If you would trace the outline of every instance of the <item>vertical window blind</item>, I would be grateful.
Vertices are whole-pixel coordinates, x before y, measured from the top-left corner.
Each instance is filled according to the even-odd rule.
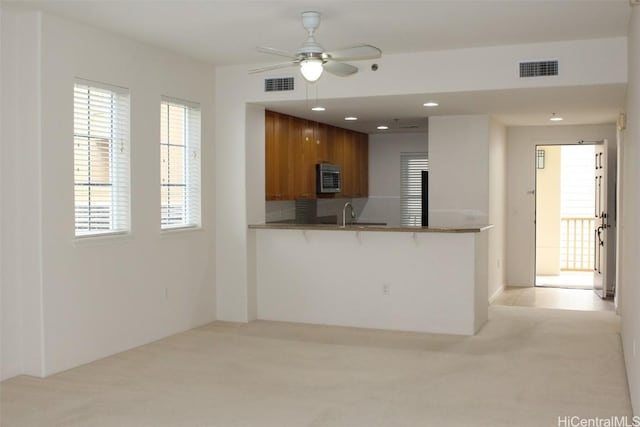
[[[161,191],[161,229],[183,227],[196,227],[201,225],[201,162],[200,139],[201,117],[199,105],[163,97],[160,110],[161,118],[161,136],[160,141],[161,175],[160,179]]]
[[[76,79],[74,86],[74,193],[75,215],[75,236],[83,236],[117,232],[125,232],[129,230],[129,200],[130,196],[129,163],[129,94],[127,89]]]
[[[401,225],[408,226],[420,226],[422,223],[422,180],[421,171],[428,171],[428,153],[401,153],[401,196],[400,200],[401,204]]]

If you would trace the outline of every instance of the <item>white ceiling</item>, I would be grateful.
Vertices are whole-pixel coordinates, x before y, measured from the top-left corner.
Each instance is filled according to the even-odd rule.
[[[305,32],[301,25],[300,11],[319,10],[323,19],[317,34],[318,41],[329,50],[360,43],[374,44],[386,54],[471,47],[626,36],[630,11],[628,0],[535,0],[351,1],[189,0],[88,0],[12,1],[2,0],[3,6],[39,9],[108,30],[147,43],[172,50],[214,65],[251,64],[282,62],[277,58],[254,51],[257,45],[268,46],[294,52],[304,40]],[[443,94],[439,97],[443,106],[434,114],[488,113],[497,115],[506,125],[548,124],[549,108],[555,108],[565,116],[565,123],[594,123],[613,122],[624,102],[624,87],[617,86],[589,87],[560,90],[513,91],[461,94]],[[420,94],[413,96],[323,101],[332,113],[322,113],[327,121],[344,124],[342,107],[363,118],[356,126],[381,121],[393,122],[394,117],[409,121],[426,116]],[[307,114],[304,102],[270,106],[283,112]],[[523,93],[527,96],[527,103],[522,102]]]
[[[549,119],[552,111],[559,111],[564,120],[560,124],[568,125],[614,123],[624,103],[626,88],[623,83],[597,86],[578,86],[561,88],[523,89],[445,93],[435,95],[421,94],[343,99],[322,99],[319,103],[328,109],[323,112],[313,112],[306,101],[296,101],[263,103],[267,108],[275,111],[339,126],[367,133],[377,133],[376,125],[386,125],[391,128],[383,132],[425,132],[427,128],[427,116],[442,115],[490,114],[503,124],[511,126],[552,125]],[[436,108],[427,108],[422,105],[431,99],[441,104]],[[360,119],[355,122],[344,121],[346,116],[356,116]]]

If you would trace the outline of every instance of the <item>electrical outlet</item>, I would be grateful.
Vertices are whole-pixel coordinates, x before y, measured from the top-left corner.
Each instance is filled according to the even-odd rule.
[[[500,269],[501,264],[501,260],[499,259],[497,259],[497,268]]]
[[[382,291],[383,295],[388,296],[390,295],[390,285],[386,283],[382,285]]]
[[[165,287],[165,299],[168,299],[169,297],[168,289],[169,288]]]

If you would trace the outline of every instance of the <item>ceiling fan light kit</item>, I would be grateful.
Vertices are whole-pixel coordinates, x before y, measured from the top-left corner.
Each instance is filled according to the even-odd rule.
[[[323,65],[322,60],[314,58],[304,60],[300,62],[300,71],[302,75],[307,81],[312,83],[317,81],[321,76],[323,72]]]
[[[251,70],[250,73],[256,73],[299,65],[301,74],[306,81],[312,83],[318,80],[324,71],[342,77],[348,76],[356,73],[359,69],[354,66],[340,61],[353,61],[378,58],[382,55],[380,49],[370,45],[358,45],[335,51],[326,51],[315,39],[315,32],[320,24],[320,13],[314,11],[302,12],[302,23],[308,34],[306,40],[293,56],[284,51],[268,47],[257,47],[259,52],[275,55],[288,58],[288,62]]]

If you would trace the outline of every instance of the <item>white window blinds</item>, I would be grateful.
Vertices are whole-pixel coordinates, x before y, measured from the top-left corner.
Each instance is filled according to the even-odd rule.
[[[76,80],[74,86],[74,192],[75,214],[75,236],[82,236],[116,232],[125,232],[129,230],[129,110],[129,94],[127,89],[80,80]]]
[[[201,126],[200,109],[197,104],[162,97],[160,110],[161,118],[161,136],[160,141],[161,175],[160,179],[161,191],[161,229],[183,227],[196,227],[201,225],[201,175],[200,130]]]
[[[420,226],[422,223],[421,219],[422,215],[422,179],[421,172],[428,170],[428,153],[401,153],[401,225],[408,226]]]

